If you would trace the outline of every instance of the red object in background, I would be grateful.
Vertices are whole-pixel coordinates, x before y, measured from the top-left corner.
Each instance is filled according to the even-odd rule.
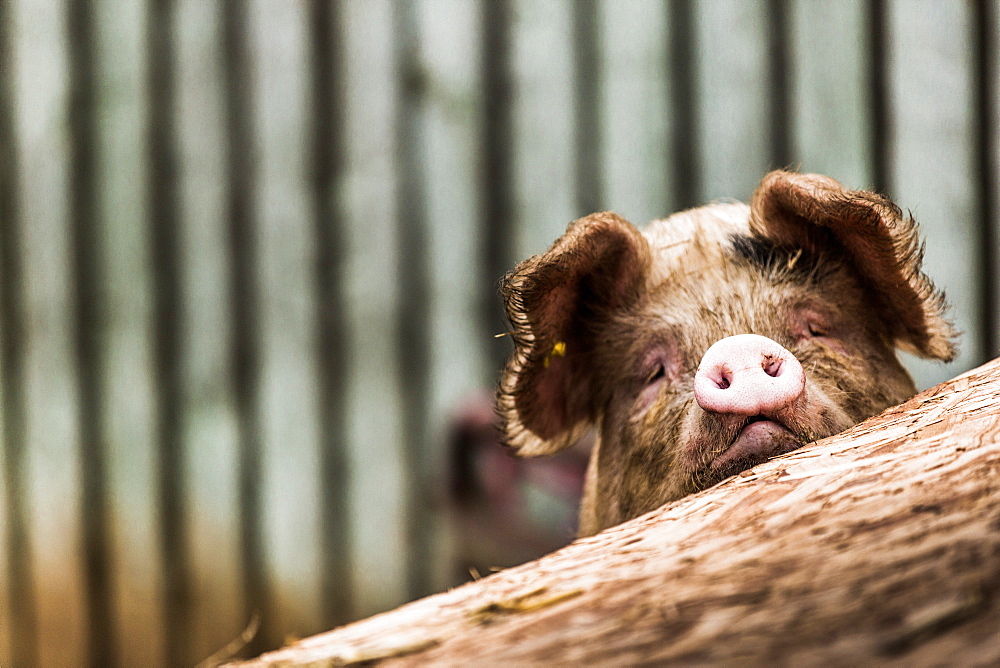
[[[493,409],[492,397],[484,393],[471,398],[454,414],[449,431],[449,505],[456,538],[456,580],[468,580],[470,572],[482,574],[528,561],[566,545],[576,536],[577,514],[593,436],[555,456],[547,458],[519,459],[511,455],[500,443],[498,421]]]

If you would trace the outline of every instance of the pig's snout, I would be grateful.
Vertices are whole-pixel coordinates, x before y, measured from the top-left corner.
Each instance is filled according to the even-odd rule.
[[[773,418],[781,410],[791,405],[802,395],[805,385],[804,371],[794,355],[770,338],[751,334],[742,334],[722,339],[713,344],[704,355],[695,376],[694,391],[697,402],[704,410],[717,413],[750,416],[762,415]]]

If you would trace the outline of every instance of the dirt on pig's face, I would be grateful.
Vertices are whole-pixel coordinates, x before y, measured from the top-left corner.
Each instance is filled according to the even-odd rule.
[[[911,396],[916,389],[895,355],[898,347],[929,358],[951,359],[953,331],[943,316],[944,299],[922,272],[915,226],[888,200],[864,191],[849,191],[826,177],[779,172],[766,176],[749,207],[741,204],[709,205],[654,222],[641,231],[613,214],[595,214],[572,224],[547,253],[526,260],[505,279],[504,291],[516,349],[502,377],[497,401],[506,444],[520,456],[546,455],[569,445],[592,427],[600,435],[591,457],[580,517],[580,534],[590,534],[718,482],[767,459],[841,431]]]

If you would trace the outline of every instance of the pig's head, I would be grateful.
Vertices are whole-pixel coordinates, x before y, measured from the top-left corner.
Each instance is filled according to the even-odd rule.
[[[944,317],[944,299],[921,270],[921,251],[915,223],[884,197],[867,191],[849,191],[827,177],[775,171],[764,178],[750,204],[716,204],[679,213],[640,230],[613,213],[597,213],[574,222],[547,253],[525,260],[504,280],[503,291],[515,349],[502,375],[497,399],[506,444],[519,456],[549,455],[571,444],[592,427],[600,437],[591,457],[580,518],[580,534],[587,535],[703,488],[776,455],[843,430],[915,394],[913,381],[895,356],[897,347],[927,358],[952,359],[954,331]]]

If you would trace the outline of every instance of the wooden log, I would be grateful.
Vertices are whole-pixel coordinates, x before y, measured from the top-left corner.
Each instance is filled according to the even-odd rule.
[[[930,390],[847,431],[751,469],[712,488],[575,543],[541,559],[263,655],[244,665],[319,662],[335,665],[381,661],[401,665],[721,663],[735,661],[849,665],[888,661],[908,664],[998,665],[1000,652],[1000,358]]]

